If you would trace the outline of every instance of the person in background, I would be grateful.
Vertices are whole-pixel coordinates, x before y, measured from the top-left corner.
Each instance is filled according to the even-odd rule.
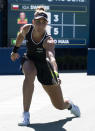
[[[21,12],[20,14],[20,18],[18,18],[17,23],[20,24],[27,24],[28,22],[28,21],[24,12]]]

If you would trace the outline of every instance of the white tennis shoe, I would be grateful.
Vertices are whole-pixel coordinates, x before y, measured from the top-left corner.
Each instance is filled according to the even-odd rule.
[[[29,112],[23,112],[22,119],[20,123],[18,123],[18,126],[28,126],[30,123],[30,116]]]
[[[78,106],[74,104],[73,103],[70,99],[69,101],[72,107],[70,110],[72,112],[70,113],[76,116],[76,117],[80,117],[81,113],[80,114],[80,110]]]

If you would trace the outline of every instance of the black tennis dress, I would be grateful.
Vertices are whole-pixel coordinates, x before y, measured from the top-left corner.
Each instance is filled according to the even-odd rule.
[[[28,33],[26,35],[26,44],[27,50],[26,55],[23,56],[21,62],[22,67],[24,63],[24,62],[29,59],[29,60],[33,61],[36,67],[37,71],[37,77],[40,83],[44,85],[51,85],[55,84],[56,80],[56,78],[54,80],[54,77],[56,77],[53,70],[52,65],[51,67],[50,61],[49,63],[46,59],[46,51],[43,47],[43,43],[45,39],[46,41],[46,39],[51,36],[46,33],[48,32],[45,32],[45,33],[42,40],[38,43],[35,43],[32,38],[32,35],[33,27],[32,23]]]

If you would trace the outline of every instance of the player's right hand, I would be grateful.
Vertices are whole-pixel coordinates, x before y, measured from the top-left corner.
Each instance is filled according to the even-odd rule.
[[[18,59],[20,58],[18,57],[20,57],[18,53],[16,53],[12,52],[11,55],[11,60],[14,61]]]

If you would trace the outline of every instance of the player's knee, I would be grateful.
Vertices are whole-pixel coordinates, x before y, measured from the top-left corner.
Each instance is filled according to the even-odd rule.
[[[31,71],[26,71],[25,74],[25,79],[29,80],[34,81],[36,75],[35,70]]]

